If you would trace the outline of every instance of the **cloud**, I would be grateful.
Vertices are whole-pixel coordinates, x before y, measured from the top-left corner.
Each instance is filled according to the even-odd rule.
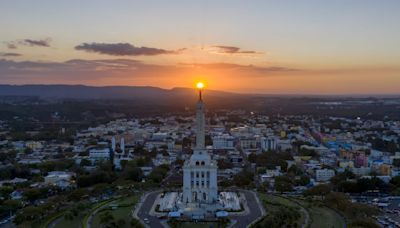
[[[109,84],[120,85],[131,84],[135,82],[148,80],[150,78],[157,81],[165,77],[173,77],[186,69],[182,67],[179,68],[174,65],[161,65],[145,63],[137,60],[121,59],[110,59],[94,60],[74,59],[62,62],[36,61],[15,61],[0,58],[0,83],[11,84],[44,83],[57,84],[91,84],[104,85]]]
[[[196,64],[186,63],[167,65],[153,64],[144,62],[139,60],[123,59],[104,59],[96,60],[74,59],[62,62],[36,61],[18,61],[0,58],[0,83],[13,84],[39,83],[76,84],[92,84],[103,85],[108,84],[121,85],[141,82],[145,84],[152,84],[157,85],[160,81],[171,80],[176,80],[177,77],[186,77],[194,72],[201,72],[207,75],[208,73],[213,74],[227,75],[238,78],[265,77],[287,73],[291,73],[297,70],[283,67],[266,67],[251,65],[244,65],[232,63],[212,63]]]
[[[146,47],[137,47],[131,44],[127,43],[98,43],[92,42],[94,43],[84,43],[79,45],[74,48],[77,50],[81,50],[85,51],[116,56],[139,56],[141,55],[150,56],[166,54],[178,54],[186,49],[168,50],[156,48]]]
[[[44,73],[47,72],[65,72],[72,73],[76,72],[78,74],[81,72],[92,72],[107,71],[114,70],[112,71],[130,70],[135,69],[139,66],[144,64],[142,62],[135,60],[91,60],[73,59],[68,61],[62,62],[55,62],[33,61],[14,61],[10,60],[0,59],[0,72],[17,73],[25,73],[38,72],[40,71]]]
[[[50,47],[51,38],[47,38],[45,39],[41,39],[37,40],[31,39],[27,39],[12,41],[4,42],[9,49],[17,49],[19,45],[20,46],[28,46],[32,47],[36,46],[41,47]]]
[[[251,65],[244,65],[232,63],[180,63],[176,65],[162,65],[145,63],[139,60],[123,59],[110,59],[94,60],[74,59],[63,62],[33,61],[17,61],[2,59],[0,59],[0,75],[28,74],[40,72],[44,74],[47,73],[53,73],[56,75],[59,73],[78,76],[82,74],[91,73],[119,73],[123,72],[128,73],[135,72],[135,75],[140,76],[140,73],[162,72],[169,73],[178,70],[184,71],[193,68],[209,70],[224,70],[248,72],[270,73],[274,72],[278,72],[301,71],[297,69],[275,66],[271,66],[267,67]]]
[[[24,39],[21,43],[21,44],[29,46],[37,46],[46,47],[50,47],[50,41],[51,41],[50,39],[36,40],[28,39]]]
[[[210,51],[213,53],[220,54],[240,54],[249,55],[264,54],[261,52],[259,52],[247,50],[241,50],[241,48],[233,46],[226,46],[216,45],[210,47]]]
[[[17,57],[22,56],[22,54],[10,52],[0,52],[0,56],[3,57]]]
[[[299,69],[277,66],[269,66],[263,67],[265,66],[246,65],[231,63],[181,63],[181,65],[191,67],[208,69],[225,70],[243,70],[263,72],[283,72],[296,71],[300,71]]]
[[[8,48],[11,49],[17,49],[17,45],[15,43],[11,42],[5,42]]]

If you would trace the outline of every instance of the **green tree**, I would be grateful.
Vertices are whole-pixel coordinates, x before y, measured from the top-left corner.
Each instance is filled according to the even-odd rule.
[[[310,182],[310,178],[308,177],[309,176],[303,175],[300,177],[301,178],[295,181],[296,183],[296,185],[303,186],[308,185]]]
[[[254,177],[253,173],[245,170],[243,170],[243,171],[235,175],[233,179],[233,182],[235,186],[242,187],[248,186],[253,183]]]
[[[29,190],[24,191],[23,195],[27,198],[26,199],[30,201],[34,201],[38,199],[42,196],[42,191],[38,189],[27,189]]]
[[[105,212],[101,214],[100,215],[100,222],[103,226],[104,225],[114,220],[114,216],[108,211]]]
[[[161,183],[163,179],[164,179],[167,174],[169,170],[169,167],[166,165],[160,165],[153,169],[153,171],[149,174],[148,178],[154,182],[155,183]]]
[[[217,163],[219,169],[230,169],[234,166],[233,165],[229,160],[222,159],[221,159],[217,160],[218,165]]]
[[[4,200],[0,205],[0,216],[4,214],[9,214],[10,212],[14,212],[16,211],[23,206],[22,202],[18,200]]]
[[[393,166],[400,167],[400,159],[393,159]]]
[[[86,189],[81,188],[79,189],[73,190],[73,191],[69,193],[68,198],[69,200],[76,201],[80,201],[84,196],[89,194],[89,191]]]
[[[91,166],[92,164],[90,160],[86,159],[82,159],[80,163],[80,166],[83,166],[81,167],[86,166]]]
[[[329,185],[323,184],[319,184],[321,185],[318,185],[306,190],[303,194],[306,196],[319,196],[323,197],[327,195],[331,192],[331,187]]]
[[[45,212],[43,209],[44,208],[33,206],[28,206],[18,211],[18,212],[14,221],[16,224],[20,224],[25,221],[30,221],[35,220],[43,218],[42,217]]]
[[[117,222],[117,227],[124,227],[126,223],[127,222],[123,219],[119,219]]]
[[[0,196],[4,198],[5,199],[9,197],[9,194],[13,192],[13,188],[10,186],[1,186],[0,189]]]
[[[398,147],[397,143],[393,141],[390,141],[387,143],[386,150],[392,153],[396,152],[397,150],[398,152]]]
[[[144,228],[144,227],[137,219],[133,218],[130,220],[130,226],[133,228]]]
[[[116,179],[115,173],[108,171],[109,172],[103,171],[98,170],[90,174],[78,176],[77,181],[77,185],[80,187],[88,187],[96,184],[103,183],[110,183],[114,180]]]
[[[275,190],[281,193],[286,192],[287,192],[293,191],[293,184],[291,179],[287,176],[279,176],[275,177]]]
[[[393,177],[390,182],[392,184],[396,186],[396,187],[400,187],[400,176],[395,176],[397,177]]]
[[[132,180],[138,182],[142,180],[144,176],[142,169],[138,167],[127,167],[124,171],[124,175],[126,179]]]
[[[290,174],[295,175],[293,176],[298,176],[303,174],[303,172],[297,165],[294,165],[290,166],[290,167],[287,172]]]

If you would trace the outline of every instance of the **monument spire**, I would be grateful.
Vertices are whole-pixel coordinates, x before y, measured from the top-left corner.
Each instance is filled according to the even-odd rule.
[[[205,123],[204,104],[202,98],[202,90],[204,86],[205,85],[201,82],[197,83],[197,85],[199,92],[199,99],[196,106],[196,149],[205,149]]]
[[[202,99],[202,90],[204,87],[203,83],[199,82],[196,86],[198,90],[198,100],[196,104],[196,118],[195,122],[196,128],[196,144],[190,159],[186,161],[183,167],[183,187],[182,202],[185,202],[185,208],[191,209],[196,208],[196,210],[188,210],[188,213],[192,213],[191,211],[198,213],[206,213],[207,210],[212,210],[216,208],[215,204],[218,199],[217,174],[217,164],[208,153],[205,147],[205,110],[204,103]]]

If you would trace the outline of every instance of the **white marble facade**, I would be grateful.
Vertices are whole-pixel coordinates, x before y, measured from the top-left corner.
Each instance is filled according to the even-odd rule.
[[[182,203],[189,205],[211,204],[216,204],[218,201],[217,174],[217,163],[210,156],[205,148],[205,117],[204,104],[202,98],[202,90],[199,90],[199,99],[196,106],[196,145],[193,153],[189,160],[186,161],[183,168],[183,194]]]

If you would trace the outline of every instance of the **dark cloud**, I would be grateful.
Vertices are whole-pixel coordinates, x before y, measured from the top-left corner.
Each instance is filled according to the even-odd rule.
[[[136,56],[145,55],[150,56],[166,54],[177,54],[186,49],[172,50],[168,50],[156,48],[144,47],[137,47],[128,43],[97,43],[84,43],[79,45],[74,48],[77,50],[81,50],[89,52],[93,52],[103,54],[118,56]]]
[[[7,52],[3,53],[5,52],[0,52],[0,56],[3,57],[18,57],[23,55],[18,53]]]
[[[211,46],[212,51],[216,53],[223,54],[247,54],[251,55],[256,54],[263,54],[260,52],[245,50],[241,50],[241,48],[233,46],[225,46],[217,45],[215,46]]]
[[[24,39],[21,43],[22,45],[33,46],[50,47],[50,41],[51,41],[50,39],[36,40],[28,39]]]
[[[16,44],[11,42],[7,42],[6,44],[9,49],[16,49],[17,47],[17,45]]]
[[[45,39],[38,39],[40,40],[28,39],[18,40],[14,41],[4,42],[9,49],[17,49],[19,45],[20,46],[27,46],[34,47],[32,46],[45,47],[50,47],[50,45],[51,39],[49,38]]]

